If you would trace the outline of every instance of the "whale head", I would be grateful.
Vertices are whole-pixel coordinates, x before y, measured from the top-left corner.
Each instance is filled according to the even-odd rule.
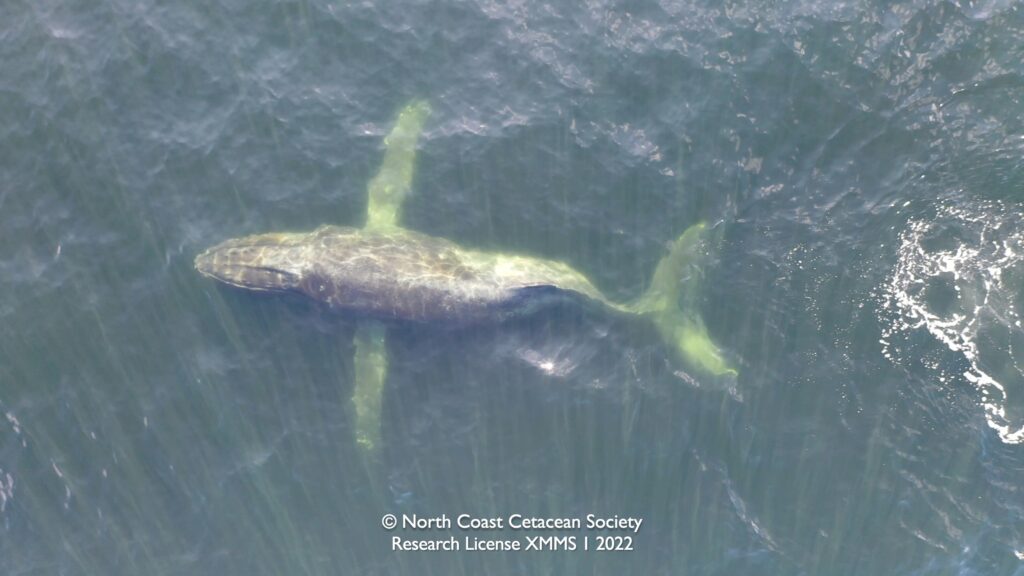
[[[227,240],[204,251],[195,258],[195,267],[201,274],[229,285],[249,290],[268,292],[285,292],[298,289],[307,270],[313,245],[310,233],[272,233],[253,235]]]

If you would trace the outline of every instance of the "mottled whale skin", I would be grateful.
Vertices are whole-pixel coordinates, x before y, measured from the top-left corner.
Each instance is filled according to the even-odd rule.
[[[198,272],[224,283],[251,291],[296,292],[323,303],[332,309],[385,320],[460,324],[495,322],[528,312],[548,302],[562,298],[590,300],[617,310],[625,307],[607,300],[584,276],[564,263],[524,256],[489,253],[466,249],[448,240],[398,228],[380,230],[327,225],[308,233],[263,234],[228,240],[200,254],[195,261]]]

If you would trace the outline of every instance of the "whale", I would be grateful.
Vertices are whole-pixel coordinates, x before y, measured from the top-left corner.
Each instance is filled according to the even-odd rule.
[[[403,108],[385,142],[385,155],[381,168],[369,184],[366,223],[361,227],[322,225],[310,231],[262,233],[224,240],[195,256],[194,267],[203,276],[232,287],[255,292],[297,294],[357,319],[354,399],[357,409],[358,442],[372,448],[379,440],[380,399],[386,374],[385,324],[406,322],[455,327],[504,322],[511,318],[534,314],[555,302],[575,302],[641,318],[652,323],[678,363],[706,375],[736,377],[738,373],[719,346],[711,338],[699,312],[703,271],[713,240],[710,228],[704,221],[691,224],[670,246],[658,263],[644,293],[630,302],[617,302],[605,296],[585,275],[562,261],[521,254],[478,250],[400,226],[402,203],[410,192],[414,174],[416,143],[430,109],[424,102],[415,102]]]

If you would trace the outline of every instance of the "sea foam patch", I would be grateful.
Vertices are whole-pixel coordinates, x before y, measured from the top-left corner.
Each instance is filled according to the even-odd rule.
[[[923,329],[952,352],[962,355],[968,368],[960,373],[951,373],[924,359],[920,360],[936,371],[941,382],[950,383],[961,378],[977,390],[987,423],[1005,443],[1024,444],[1024,418],[1018,415],[1024,399],[1015,397],[1024,387],[1023,353],[1020,348],[1024,343],[1021,308],[1024,298],[1024,222],[1015,208],[997,200],[971,205],[941,205],[932,218],[912,219],[900,236],[897,263],[881,290],[882,306],[891,316],[883,330],[883,353],[894,363],[904,364],[916,358],[908,337]]]

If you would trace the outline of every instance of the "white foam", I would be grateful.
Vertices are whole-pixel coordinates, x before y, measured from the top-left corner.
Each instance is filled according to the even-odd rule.
[[[560,357],[559,354],[545,354],[539,351],[528,348],[521,348],[517,353],[520,358],[546,375],[556,377],[563,378],[572,373],[576,366],[570,357]]]
[[[6,473],[0,468],[0,513],[5,510],[7,502],[13,499],[14,491],[14,479],[10,473]]]
[[[900,236],[899,260],[882,290],[883,307],[893,313],[890,324],[883,330],[882,351],[893,363],[900,363],[902,358],[896,336],[923,329],[949,349],[963,355],[971,367],[961,376],[978,390],[986,421],[1005,443],[1024,444],[1024,423],[1011,421],[1007,414],[1008,397],[1007,387],[984,369],[976,338],[983,327],[998,324],[1007,330],[1020,332],[1021,320],[1013,289],[1003,284],[1005,270],[1016,265],[1024,265],[1024,230],[1014,212],[998,202],[988,202],[975,207],[941,206],[934,219],[911,220]],[[941,277],[952,279],[959,304],[946,312],[930,310],[927,298],[928,281]],[[943,232],[948,225],[957,230],[956,247],[930,250],[926,241],[930,234]],[[1019,364],[1014,360],[1017,375],[1024,378]],[[939,374],[940,381],[948,382],[947,374]]]

